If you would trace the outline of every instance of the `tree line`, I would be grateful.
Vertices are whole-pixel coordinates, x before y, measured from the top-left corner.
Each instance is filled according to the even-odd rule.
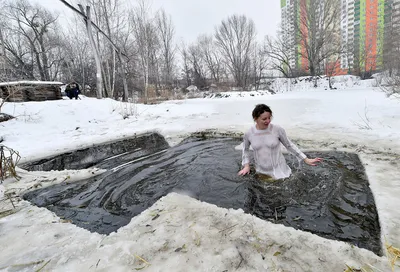
[[[69,27],[61,27],[59,18],[43,6],[30,3],[26,0],[2,0],[0,4],[1,11],[0,24],[0,81],[27,80],[78,82],[83,88],[83,92],[88,95],[126,100],[136,94],[146,103],[152,97],[169,96],[193,84],[200,89],[207,89],[214,85],[219,88],[258,89],[263,79],[268,75],[267,71],[278,71],[286,77],[294,77],[306,73],[312,76],[326,73],[326,64],[338,56],[348,53],[349,49],[340,42],[340,17],[332,15],[339,9],[339,1],[325,1],[326,5],[318,6],[319,1],[309,1],[313,7],[306,7],[309,11],[297,21],[297,42],[301,43],[304,49],[293,54],[293,44],[285,37],[282,27],[275,37],[266,37],[261,42],[256,39],[257,30],[254,21],[243,15],[232,15],[221,20],[212,33],[205,33],[199,36],[195,42],[189,43],[177,39],[172,17],[162,9],[155,11],[151,10],[149,1],[139,0],[129,7],[126,0],[87,0],[84,6],[73,6],[66,0],[60,0],[67,8],[74,8],[74,16]],[[307,62],[307,72],[292,68],[293,58],[301,58]],[[396,67],[400,62],[389,57],[392,67],[391,71],[399,71]]]
[[[245,16],[233,15],[221,21],[220,25],[215,27],[215,33],[200,35],[196,42],[188,44],[184,41],[177,40],[172,18],[162,9],[152,12],[148,1],[143,0],[137,1],[133,7],[127,10],[127,0],[87,0],[88,9],[75,7],[80,14],[75,13],[72,27],[61,27],[57,16],[39,4],[34,5],[25,0],[1,1],[0,40],[2,53],[0,75],[2,81],[10,80],[75,81],[85,88],[85,92],[99,97],[126,98],[137,92],[146,101],[150,95],[159,95],[163,92],[171,92],[175,89],[195,85],[200,89],[207,88],[213,84],[224,84],[244,89],[253,84],[258,84],[266,65],[262,45],[256,42],[256,30],[254,22]],[[129,94],[124,93],[124,78],[127,82]],[[67,1],[60,1],[69,6],[73,6]]]

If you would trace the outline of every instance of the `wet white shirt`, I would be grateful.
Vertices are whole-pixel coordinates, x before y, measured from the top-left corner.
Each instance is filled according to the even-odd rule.
[[[244,135],[242,159],[242,165],[250,163],[250,145],[254,152],[255,167],[256,172],[271,176],[276,179],[280,179],[288,177],[291,175],[291,169],[287,164],[281,150],[281,143],[285,146],[287,150],[297,157],[300,161],[308,157],[298,149],[296,145],[291,142],[287,137],[284,129],[277,125],[269,124],[267,128],[263,130],[257,129],[255,125],[248,130]]]

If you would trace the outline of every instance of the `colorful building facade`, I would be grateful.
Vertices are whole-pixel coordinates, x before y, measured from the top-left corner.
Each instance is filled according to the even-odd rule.
[[[389,32],[389,27],[393,27],[393,22],[400,21],[400,0],[281,0],[282,20],[283,31],[287,37],[294,37],[291,39],[293,51],[296,57],[292,68],[307,70],[307,59],[303,57],[300,53],[304,51],[304,45],[300,42],[299,35],[299,19],[307,11],[304,7],[308,1],[340,1],[340,11],[336,12],[337,16],[340,16],[340,38],[343,49],[343,53],[333,62],[324,64],[327,67],[335,67],[335,74],[358,73],[360,70],[373,72],[382,69],[384,65],[384,52],[390,49],[385,47],[385,38]],[[290,9],[290,13],[284,12]],[[305,31],[300,32],[307,35]]]
[[[300,20],[302,13],[304,16],[305,9],[302,7],[307,0],[281,0],[281,12],[283,36],[284,40],[285,40],[290,48],[290,53],[289,55],[291,68],[297,70],[306,70],[308,66],[307,59],[304,58],[305,48],[301,41],[299,41],[300,29]],[[306,34],[306,30],[302,29],[304,34]]]
[[[383,65],[383,50],[385,26],[385,0],[353,0],[354,4],[354,8],[348,10],[348,13],[354,13],[354,36],[352,45],[353,53],[353,57],[347,68],[360,69],[367,71],[375,71],[381,69]],[[348,27],[352,27],[350,24]]]

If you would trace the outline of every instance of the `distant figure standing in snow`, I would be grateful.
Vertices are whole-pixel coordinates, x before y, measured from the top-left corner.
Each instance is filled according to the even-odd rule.
[[[78,96],[80,93],[79,85],[75,82],[71,82],[73,83],[68,84],[65,91],[68,98],[69,97],[71,99],[76,98],[74,99],[78,99]]]
[[[257,104],[252,113],[252,116],[256,124],[253,126],[245,133],[243,143],[242,164],[243,168],[237,175],[245,175],[250,173],[250,144],[254,152],[255,169],[258,174],[264,175],[273,179],[280,179],[289,177],[291,174],[291,170],[286,161],[281,151],[281,142],[286,148],[286,149],[296,156],[299,160],[303,160],[307,164],[313,166],[322,160],[321,158],[310,159],[298,149],[298,147],[287,138],[285,130],[279,126],[271,123],[272,115],[272,110],[266,104]]]

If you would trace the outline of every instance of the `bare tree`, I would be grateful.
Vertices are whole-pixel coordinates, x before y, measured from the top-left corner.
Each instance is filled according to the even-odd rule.
[[[207,77],[206,72],[206,65],[204,61],[204,57],[202,53],[201,49],[198,43],[197,43],[190,45],[188,48],[189,57],[189,61],[191,64],[191,74],[194,81],[194,84],[200,88],[204,88],[207,84],[207,80],[206,82]]]
[[[7,60],[6,55],[6,51],[4,33],[3,29],[7,28],[6,27],[6,22],[2,20],[0,20],[0,44],[1,48],[0,63],[0,80],[5,81],[7,80],[9,76],[10,66]],[[0,1],[0,9],[2,10],[6,9],[3,1]],[[3,17],[1,11],[0,13],[0,17]],[[1,106],[0,109],[1,111]]]
[[[371,77],[374,70],[375,70],[377,58],[378,55],[375,49],[374,51],[373,48],[372,44],[368,44],[367,46],[362,46],[362,48],[354,52],[354,58],[353,71],[355,75],[359,76],[363,79],[367,79]]]
[[[137,51],[140,61],[140,65],[142,69],[143,85],[144,99],[144,103],[148,103],[148,89],[150,68],[151,62],[151,58],[155,56],[155,50],[157,49],[158,39],[155,26],[154,26],[152,18],[150,16],[150,8],[148,4],[145,0],[140,0],[138,4],[132,12],[131,20]]]
[[[269,65],[270,65],[270,69],[278,71],[283,75],[288,78],[294,77],[295,75],[293,68],[295,61],[295,55],[293,52],[293,47],[287,39],[286,40],[282,32],[283,31],[278,31],[275,39],[267,35],[264,41],[264,52],[268,55],[270,60]]]
[[[248,73],[250,65],[250,60],[256,35],[256,29],[253,21],[245,16],[233,15],[222,21],[220,25],[216,29],[215,34],[216,42],[220,50],[224,57],[225,62],[231,73],[232,74],[236,84],[239,87],[245,88],[248,80],[249,75]]]
[[[164,80],[164,84],[172,85],[173,73],[175,57],[176,52],[176,48],[174,44],[174,40],[175,30],[172,21],[171,17],[167,15],[162,8],[156,15],[156,22],[159,38],[161,44],[162,64],[162,69],[161,73]]]
[[[160,96],[160,91],[162,88],[162,75],[164,70],[163,67],[163,59],[160,41],[155,24],[154,23],[149,26],[148,34],[150,38],[149,41],[150,42],[149,47],[149,82],[152,86],[155,91],[156,96]]]
[[[103,91],[102,93],[103,86],[102,71],[100,54],[98,48],[98,47],[94,39],[92,29],[91,16],[90,7],[86,5],[86,14],[83,6],[79,5],[80,10],[81,8],[81,13],[85,15],[86,19],[85,21],[87,32],[94,57],[96,65],[96,94],[98,99],[102,98],[103,96]]]
[[[190,64],[189,55],[188,51],[187,46],[183,41],[180,47],[180,52],[182,60],[182,66],[183,66],[181,70],[182,71],[182,75],[181,76],[185,79],[186,83],[186,87],[191,85],[192,84],[191,75],[191,71]]]
[[[265,51],[264,46],[261,45],[255,42],[252,59],[251,64],[252,62],[251,78],[251,82],[255,90],[257,90],[260,88],[261,82],[264,76],[265,71],[267,70],[268,64],[269,56]]]
[[[123,81],[127,81],[124,78],[125,70],[124,72],[125,60],[122,56],[120,48],[121,46],[120,40],[124,41],[125,37],[129,35],[128,30],[128,11],[122,7],[127,2],[124,0],[86,0],[87,4],[92,7],[93,13],[92,20],[97,27],[103,31],[94,31],[95,38],[101,58],[101,63],[104,92],[104,96],[118,98],[118,92],[116,92],[117,79],[118,75]],[[119,75],[117,74],[117,70],[119,70]],[[114,47],[118,44],[118,48]],[[110,40],[114,41],[111,44]]]
[[[200,52],[203,59],[208,69],[211,78],[216,84],[220,81],[223,68],[222,59],[222,58],[218,51],[216,47],[215,41],[214,41],[212,36],[205,35],[201,35],[197,40]]]
[[[24,37],[20,34],[7,27],[1,27],[1,34],[0,36],[2,45],[3,53],[2,57],[4,64],[4,68],[2,78],[7,79],[12,79],[16,78],[23,79],[35,79],[34,70],[34,64],[31,53],[30,47],[25,41]]]
[[[340,55],[337,55],[336,58],[328,63],[327,64],[325,68],[325,73],[328,78],[328,82],[329,86],[330,89],[334,89],[333,85],[332,78],[333,77],[337,75],[338,68],[340,67]]]
[[[82,5],[78,4],[81,10],[80,11],[74,7],[65,0],[59,0],[64,4],[72,10],[82,18],[86,26],[90,21],[90,28],[94,28],[97,32],[96,31],[96,36],[98,44],[95,43],[96,47],[98,47],[100,43],[100,34],[107,40],[108,44],[112,46],[113,50],[116,50],[112,54],[114,63],[116,56],[120,62],[121,67],[121,71],[120,76],[121,74],[123,84],[124,92],[123,96],[125,101],[128,99],[128,90],[126,76],[126,72],[125,70],[128,65],[126,60],[127,56],[124,52],[121,51],[120,47],[116,45],[112,38],[108,35],[93,22],[88,18],[83,9]],[[100,62],[100,67],[102,75],[104,73],[104,69]],[[112,73],[115,75],[115,68]],[[105,95],[108,95],[107,91],[105,91]],[[106,3],[106,0],[104,0],[103,3]],[[121,40],[126,41],[126,38]],[[96,72],[96,77],[98,74]],[[95,12],[96,14],[96,9]]]
[[[86,86],[96,86],[96,65],[91,50],[91,46],[88,39],[86,30],[82,28],[81,19],[80,17],[75,17],[75,21],[73,23],[74,27],[70,27],[69,30],[64,39],[65,43],[65,50],[64,61],[61,70],[61,78],[63,82],[69,82],[74,81],[78,83],[83,87],[82,90],[85,95],[93,95],[90,88],[86,88]]]
[[[60,54],[60,37],[57,33],[58,27],[56,23],[57,18],[44,8],[38,5],[33,6],[25,0],[9,1],[3,12],[2,19],[7,21],[6,27],[2,28],[1,35],[1,40],[4,56],[10,67],[16,71],[15,75],[24,74],[26,78],[32,79],[37,77],[41,80],[54,80],[57,75],[58,66],[61,62],[62,54]]]
[[[335,55],[343,53],[342,52],[339,35],[340,33],[340,16],[337,16],[337,13],[340,9],[340,1],[332,0],[312,0],[308,1],[300,1],[300,17],[299,22],[297,25],[298,40],[301,49],[298,53],[303,60],[307,62],[306,69],[308,69],[311,76],[314,76],[322,72],[326,61]]]

